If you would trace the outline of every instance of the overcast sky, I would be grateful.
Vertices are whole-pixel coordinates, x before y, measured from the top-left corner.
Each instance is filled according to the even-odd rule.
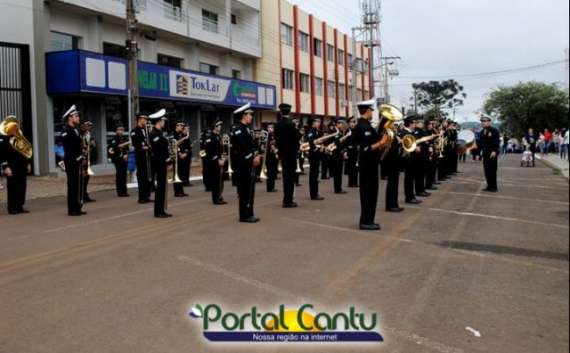
[[[398,65],[401,77],[393,79],[391,83],[392,104],[407,105],[411,92],[411,83],[426,80],[455,78],[463,85],[469,97],[457,113],[457,119],[461,121],[467,118],[473,121],[485,98],[485,94],[499,85],[508,85],[528,80],[565,83],[569,77],[564,64],[521,72],[477,78],[456,76],[506,70],[536,65],[565,59],[565,50],[569,45],[569,0],[383,0],[382,6],[384,55],[399,56],[403,59]],[[359,0],[289,0],[309,12],[348,33],[360,20]]]

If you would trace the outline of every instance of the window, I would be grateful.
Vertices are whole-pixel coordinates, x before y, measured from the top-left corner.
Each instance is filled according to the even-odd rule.
[[[335,82],[333,81],[328,81],[327,89],[328,91],[328,97],[331,98],[335,98],[336,96],[336,89]]]
[[[159,65],[163,65],[175,68],[181,68],[182,66],[183,59],[169,56],[161,54],[158,54],[157,62]]]
[[[338,52],[338,61],[339,65],[343,66],[344,65],[345,53],[344,51],[339,49]]]
[[[322,57],[323,51],[322,53],[323,47],[323,42],[319,39],[315,38],[314,41],[314,55],[317,57]]]
[[[292,70],[284,69],[283,68],[282,73],[283,89],[293,90],[295,86],[294,79],[294,73]]]
[[[310,80],[309,75],[301,73],[300,76],[300,78],[301,92],[308,93],[310,93]]]
[[[182,21],[183,17],[181,0],[164,0],[164,13],[166,18],[172,19],[178,21]]]
[[[239,70],[232,70],[232,78],[237,79],[241,79],[241,71]]]
[[[315,78],[315,95],[318,96],[323,96],[323,79],[321,78]]]
[[[329,44],[327,46],[327,53],[328,61],[332,63],[333,61],[334,63],[334,55],[335,49],[334,51],[334,46],[333,46]]]
[[[238,21],[237,15],[233,14],[231,16],[231,22],[233,25],[237,25]]]
[[[342,99],[346,98],[346,88],[345,84],[341,84],[343,83],[339,84],[339,97]]]
[[[299,47],[301,51],[309,53],[309,35],[303,32],[299,32]]]
[[[52,52],[55,51],[59,51],[74,50],[79,49],[79,45],[80,37],[75,36],[62,33],[58,32],[51,32],[49,46],[48,51]]]
[[[218,66],[213,65],[205,63],[200,63],[200,72],[213,75],[217,75],[218,73]]]
[[[281,37],[282,43],[289,46],[293,46],[293,29],[292,27],[288,25],[283,23],[281,26]]]
[[[202,12],[202,24],[203,30],[214,33],[218,33],[218,16],[216,13],[208,11],[203,9]]]
[[[125,46],[109,43],[103,43],[103,54],[114,57],[126,59],[128,55]]]
[[[351,70],[354,69],[353,66],[353,58],[352,54],[348,54],[348,63],[346,63],[350,66],[349,67]]]

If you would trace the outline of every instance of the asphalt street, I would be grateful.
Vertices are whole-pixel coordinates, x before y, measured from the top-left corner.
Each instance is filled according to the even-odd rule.
[[[445,184],[420,206],[407,208],[403,214],[388,214],[383,211],[384,185],[382,181],[378,218],[383,230],[371,233],[358,230],[359,203],[358,190],[350,188],[347,195],[333,195],[331,180],[320,183],[325,202],[309,201],[306,178],[297,193],[301,208],[287,210],[281,209],[281,193],[267,194],[263,185],[257,185],[256,211],[262,222],[255,225],[237,223],[236,191],[226,183],[227,206],[212,206],[210,196],[199,186],[188,189],[191,198],[170,200],[171,220],[154,220],[150,205],[137,205],[133,190],[131,199],[116,199],[113,192],[95,192],[96,203],[85,206],[89,214],[81,219],[66,217],[65,200],[61,197],[33,200],[27,206],[32,214],[13,217],[7,216],[3,204],[0,213],[0,353],[181,352],[312,352],[561,353],[569,351],[569,182],[542,164],[533,169],[519,167],[520,155],[500,160],[500,194],[484,194],[482,164],[460,164],[461,174]],[[238,311],[255,305],[274,309],[278,304],[297,305],[312,302],[320,311],[344,309],[351,305],[379,314],[384,344],[295,344],[286,345],[248,344],[235,345],[206,343],[199,326],[186,314],[194,304],[217,303]]]

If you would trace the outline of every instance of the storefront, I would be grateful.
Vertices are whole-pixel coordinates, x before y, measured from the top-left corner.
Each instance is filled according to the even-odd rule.
[[[53,141],[56,146],[62,126],[61,116],[70,105],[76,104],[84,117],[89,119],[94,125],[93,134],[98,142],[98,158],[94,169],[103,172],[111,171],[106,158],[107,141],[110,140],[118,123],[128,126],[133,126],[128,117],[128,68],[126,60],[85,51],[74,50],[70,51],[47,53],[46,58],[47,91],[52,101],[54,122]],[[144,62],[138,62],[139,75],[140,105],[142,113],[151,113],[163,108],[167,109],[170,122],[186,121],[192,129],[193,140],[198,139],[201,130],[212,125],[218,118],[223,120],[228,131],[233,123],[232,111],[243,104],[250,103],[259,111],[276,109],[276,90],[275,86],[211,75]]]

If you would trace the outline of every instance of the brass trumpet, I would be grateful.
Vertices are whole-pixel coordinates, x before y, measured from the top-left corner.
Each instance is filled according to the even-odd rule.
[[[12,147],[15,150],[27,159],[31,159],[33,155],[33,149],[31,144],[25,137],[22,132],[20,128],[19,122],[15,116],[7,116],[4,120],[0,125],[0,134],[10,137],[9,142]]]

